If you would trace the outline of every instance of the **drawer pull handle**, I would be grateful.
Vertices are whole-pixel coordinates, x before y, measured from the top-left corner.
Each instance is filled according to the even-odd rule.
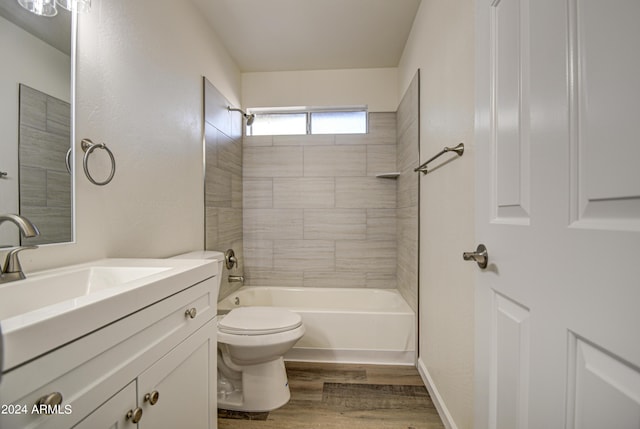
[[[59,392],[52,392],[51,394],[45,395],[38,399],[36,405],[42,414],[51,414],[54,412],[54,408],[62,404],[63,398],[62,394]]]
[[[140,421],[142,417],[143,411],[142,409],[138,407],[133,410],[129,410],[127,414],[126,413],[126,418],[127,420],[131,420],[132,423],[136,424]]]
[[[191,319],[193,319],[196,317],[197,313],[197,311],[195,307],[192,308],[185,311],[185,316]]]
[[[158,402],[159,398],[159,392],[155,390],[150,393],[148,393],[144,396],[144,400],[145,402],[149,402],[149,404],[153,406],[154,405]]]

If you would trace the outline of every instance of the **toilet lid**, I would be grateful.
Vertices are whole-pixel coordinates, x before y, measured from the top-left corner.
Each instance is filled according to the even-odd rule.
[[[253,306],[255,307],[240,307],[232,310],[218,321],[218,329],[222,332],[231,334],[246,335],[261,335],[282,332],[294,329],[298,327],[302,324],[302,319],[300,315],[283,308]]]

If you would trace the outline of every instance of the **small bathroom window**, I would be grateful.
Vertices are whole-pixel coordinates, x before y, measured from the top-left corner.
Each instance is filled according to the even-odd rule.
[[[246,136],[273,135],[294,135],[317,134],[366,134],[368,127],[368,113],[366,107],[359,106],[357,107],[327,108],[300,108],[270,109],[248,109],[248,112],[256,115],[252,125],[246,127]]]

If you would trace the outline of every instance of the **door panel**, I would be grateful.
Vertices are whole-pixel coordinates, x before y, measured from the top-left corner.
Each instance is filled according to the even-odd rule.
[[[529,310],[498,294],[494,294],[494,314],[492,338],[492,361],[490,417],[494,427],[519,429],[526,428],[528,424],[529,356],[530,337],[529,332]]]
[[[640,2],[633,0],[620,0],[613,2],[604,2],[596,0],[569,0],[571,78],[575,81],[576,87],[572,94],[571,109],[573,184],[573,202],[572,219],[577,227],[628,230],[640,231],[640,183],[637,179],[637,163],[640,158],[640,140],[638,132],[638,113],[640,109],[640,90],[637,85],[624,83],[636,81],[640,75],[640,52],[638,45],[640,30],[636,20],[640,13]]]
[[[640,110],[640,26],[640,3],[636,0],[535,0],[477,0],[476,99],[476,220],[477,242],[487,245],[490,266],[478,272],[476,298],[476,421],[476,429],[638,428],[640,395],[640,343],[637,339],[637,328],[640,324],[640,264],[637,259],[640,242],[640,134],[634,131]]]
[[[572,334],[569,339],[571,347],[569,365],[569,372],[567,429],[636,428],[640,421],[640,372],[625,362],[594,345]]]
[[[491,133],[494,165],[492,169],[493,189],[494,221],[518,224],[529,224],[529,194],[530,190],[529,155],[528,91],[529,87],[528,68],[529,55],[528,24],[528,0],[496,0],[491,6],[491,59],[492,65],[491,96],[493,100]]]

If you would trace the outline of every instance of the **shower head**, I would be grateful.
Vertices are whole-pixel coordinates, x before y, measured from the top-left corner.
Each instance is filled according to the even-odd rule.
[[[247,126],[251,126],[253,123],[255,119],[255,114],[248,114],[246,113],[242,110],[237,108],[233,108],[230,106],[228,106],[228,111],[237,111],[241,113],[247,121]]]

